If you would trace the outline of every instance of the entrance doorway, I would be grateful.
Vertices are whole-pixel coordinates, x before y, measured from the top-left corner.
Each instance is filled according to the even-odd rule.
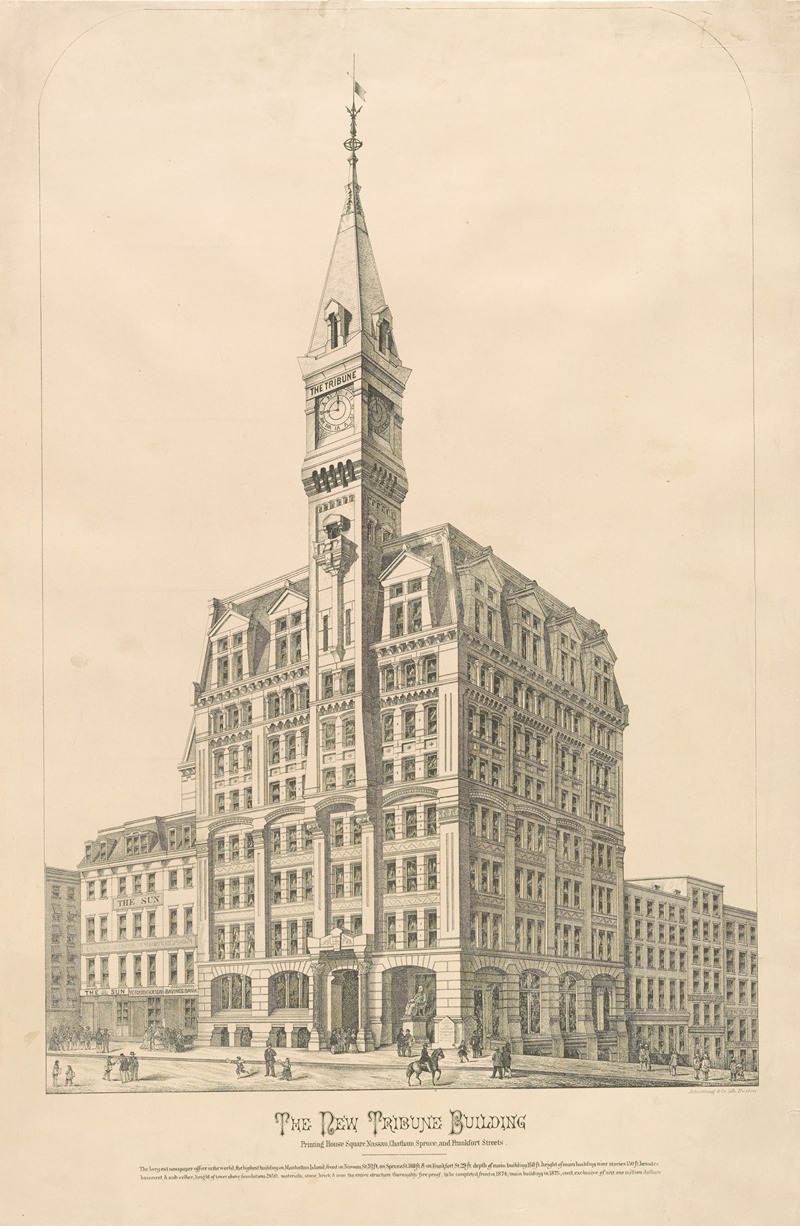
[[[357,970],[338,970],[332,973],[330,992],[331,1005],[330,1028],[332,1032],[341,1029],[348,1033],[359,1029],[359,984]]]

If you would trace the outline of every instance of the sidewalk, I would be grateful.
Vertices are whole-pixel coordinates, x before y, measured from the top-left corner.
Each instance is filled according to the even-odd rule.
[[[514,1055],[512,1068],[518,1072],[556,1076],[560,1074],[577,1075],[603,1081],[612,1077],[629,1079],[633,1086],[638,1080],[686,1083],[695,1078],[692,1067],[679,1067],[677,1078],[672,1078],[668,1067],[654,1065],[649,1072],[641,1073],[636,1063],[566,1059],[553,1057]],[[163,1060],[226,1064],[239,1057],[248,1065],[263,1066],[263,1051],[256,1047],[199,1047],[180,1053],[157,1049],[152,1051],[138,1045],[135,1040],[125,1040],[112,1047],[109,1054],[113,1057],[133,1049],[141,1060]],[[373,1052],[332,1054],[328,1051],[313,1051],[291,1048],[275,1048],[278,1062],[288,1055],[293,1064],[322,1066],[396,1069],[404,1068],[408,1061],[408,1057],[398,1057],[393,1047],[386,1047]],[[444,1053],[449,1070],[491,1069],[491,1055],[460,1064],[455,1049]],[[70,1057],[91,1057],[103,1062],[108,1054],[85,1049],[75,1049],[71,1051],[48,1051],[48,1056],[68,1062]],[[755,1085],[754,1080],[731,1083],[728,1070],[712,1068],[708,1084]]]

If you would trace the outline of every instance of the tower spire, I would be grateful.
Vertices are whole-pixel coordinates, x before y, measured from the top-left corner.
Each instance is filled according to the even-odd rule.
[[[366,92],[355,78],[355,56],[352,73],[352,90],[351,105],[345,107],[349,117],[349,135],[343,143],[348,153],[349,172],[345,200],[316,318],[307,357],[327,361],[332,350],[340,351],[358,337],[360,344],[378,348],[387,362],[400,364],[391,330],[391,315],[383,293],[362,207],[357,172],[358,153],[363,143],[358,135],[359,100],[365,100]]]
[[[350,116],[350,133],[348,139],[344,142],[344,146],[349,152],[350,173],[348,183],[348,189],[344,212],[346,214],[351,211],[361,213],[357,172],[357,151],[362,147],[363,143],[357,136],[357,117],[362,108],[356,106],[356,96],[365,99],[365,92],[355,79],[355,53],[353,59],[352,84],[352,98],[351,107],[345,108]]]

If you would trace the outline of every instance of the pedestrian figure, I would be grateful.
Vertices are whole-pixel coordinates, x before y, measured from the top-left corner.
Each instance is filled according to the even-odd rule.
[[[291,1081],[292,1079],[292,1070],[290,1060],[288,1057],[283,1061],[281,1079]]]
[[[730,1065],[730,1079],[733,1083],[737,1080],[738,1068],[736,1060],[734,1056],[731,1056]]]
[[[503,1079],[504,1074],[503,1069],[503,1057],[498,1047],[495,1047],[492,1054],[492,1072],[491,1079],[495,1079],[495,1077],[499,1077],[499,1079]]]
[[[457,1049],[460,1063],[468,1062],[469,1061],[467,1044],[465,1039],[463,1039]]]
[[[405,1054],[408,1059],[412,1056],[413,1046],[413,1038],[410,1031],[406,1028],[404,1033],[405,1047]]]
[[[704,1082],[708,1082],[710,1069],[710,1060],[708,1054],[704,1053],[701,1064]]]
[[[428,1050],[427,1041],[424,1041],[418,1061],[421,1071],[424,1070],[432,1071],[432,1067],[430,1057]]]
[[[72,1065],[68,1065],[65,1074],[65,1085],[69,1088],[73,1087],[74,1079],[74,1072],[71,1066]]]
[[[473,1058],[478,1059],[482,1054],[480,1030],[476,1029],[472,1037]]]
[[[116,1062],[109,1056],[105,1063],[105,1066],[103,1075],[103,1079],[110,1082],[111,1078],[111,1072]]]
[[[129,1080],[138,1081],[138,1075],[139,1063],[134,1051],[131,1051],[128,1056]]]
[[[126,1083],[129,1079],[129,1066],[128,1059],[124,1052],[120,1052],[118,1061],[120,1073],[120,1083]]]
[[[236,1074],[237,1078],[246,1075],[246,1071],[243,1059],[240,1056],[235,1058],[234,1062],[236,1070]]]
[[[639,1067],[640,1071],[645,1071],[647,1062],[647,1058],[645,1045],[643,1043],[639,1049]]]
[[[60,1065],[58,1060],[56,1060],[53,1065],[52,1072],[52,1084],[54,1088],[57,1087],[60,1074]]]
[[[276,1052],[269,1041],[265,1050],[265,1058],[266,1070],[265,1075],[275,1078],[277,1076],[276,1071]]]
[[[677,1076],[678,1060],[677,1053],[673,1050],[670,1056],[670,1072],[672,1077]]]
[[[696,1051],[693,1061],[693,1066],[695,1073],[695,1080],[700,1081],[701,1061],[699,1051]]]
[[[511,1076],[511,1069],[512,1057],[511,1046],[509,1042],[506,1042],[503,1047],[501,1052],[502,1062],[502,1067],[503,1075]]]

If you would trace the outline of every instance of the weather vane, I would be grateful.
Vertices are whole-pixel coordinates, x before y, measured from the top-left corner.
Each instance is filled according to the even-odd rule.
[[[350,117],[350,137],[344,142],[344,146],[350,153],[350,162],[354,168],[357,161],[357,150],[361,148],[363,143],[357,137],[357,117],[362,107],[356,107],[356,96],[365,101],[366,93],[357,81],[355,75],[355,54],[353,60],[353,69],[351,75],[353,88],[352,95],[352,106],[346,109]]]

